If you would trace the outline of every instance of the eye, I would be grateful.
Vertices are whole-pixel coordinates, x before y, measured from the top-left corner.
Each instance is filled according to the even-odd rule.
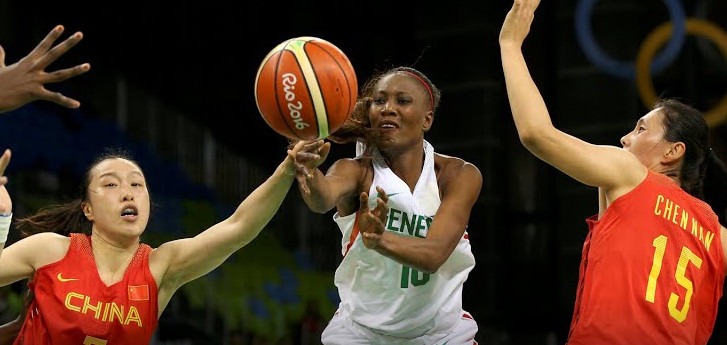
[[[144,185],[143,183],[135,182],[131,183],[131,186],[134,187],[143,187]]]
[[[647,129],[643,126],[639,126],[637,130],[638,133],[639,131],[639,133]]]
[[[382,97],[377,97],[373,99],[373,104],[381,105],[385,103],[385,99]]]
[[[115,187],[117,186],[116,183],[112,182],[110,182],[105,184],[104,183],[104,187]]]
[[[411,103],[411,99],[405,98],[398,98],[397,101],[399,104],[406,104]]]

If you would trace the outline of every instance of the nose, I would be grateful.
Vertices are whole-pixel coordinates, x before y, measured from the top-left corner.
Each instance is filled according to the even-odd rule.
[[[628,135],[629,134],[625,135],[620,139],[620,141],[621,145],[625,148],[629,146]]]
[[[387,114],[394,114],[394,110],[390,107],[390,103],[388,101],[384,103],[381,108],[381,113],[382,115]]]
[[[122,196],[122,201],[126,202],[128,201],[132,201],[134,200],[134,196],[132,192],[129,188],[128,188],[124,190]]]

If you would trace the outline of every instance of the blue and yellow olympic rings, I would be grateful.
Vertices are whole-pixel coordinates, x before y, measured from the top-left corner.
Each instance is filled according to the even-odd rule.
[[[597,0],[582,0],[577,3],[575,18],[576,33],[579,43],[590,62],[605,72],[618,77],[626,79],[634,79],[636,74],[634,64],[615,60],[604,53],[596,42],[591,29],[591,14],[593,7]],[[663,51],[653,62],[651,67],[653,72],[657,73],[660,72],[673,62],[679,54],[686,37],[685,28],[685,13],[680,0],[663,0],[668,9],[671,21],[674,25],[675,29],[669,42]]]
[[[640,95],[645,105],[650,108],[657,100],[657,94],[651,79],[651,73],[648,67],[657,50],[659,49],[672,33],[673,26],[671,22],[667,22],[662,24],[649,34],[642,44],[637,55],[636,62],[636,80]],[[713,41],[718,47],[727,60],[727,33],[717,25],[704,20],[693,18],[688,18],[685,25],[686,33],[703,36]],[[727,118],[727,94],[725,94],[719,103],[711,109],[705,112],[705,119],[711,128],[724,122]]]

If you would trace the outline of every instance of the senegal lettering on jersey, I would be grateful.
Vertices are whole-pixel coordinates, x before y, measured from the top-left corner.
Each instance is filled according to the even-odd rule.
[[[720,235],[720,227],[717,217],[707,204],[683,191],[670,178],[650,171],[645,180],[633,190],[612,203],[600,220],[589,219],[590,230],[583,248],[579,283],[568,345],[629,344],[651,345],[664,344],[706,345],[714,326],[719,298],[722,294],[725,267]]]
[[[382,334],[406,338],[413,338],[432,333],[443,333],[453,327],[462,314],[462,292],[463,284],[475,263],[467,236],[462,238],[451,255],[435,274],[427,274],[401,264],[364,246],[356,226],[356,213],[345,216],[333,215],[343,234],[342,243],[343,260],[335,274],[335,283],[338,288],[341,299],[340,309],[355,322]],[[434,167],[434,148],[424,140],[425,157],[422,173],[412,193],[404,182],[390,170],[378,152],[374,152],[372,159],[374,175],[369,195],[377,196],[376,186],[383,187],[389,198],[389,211],[386,229],[402,236],[425,237],[441,202]],[[375,208],[376,198],[370,197],[370,208]]]
[[[34,290],[35,299],[29,309],[22,329],[14,345],[102,345],[131,344],[148,344],[157,323],[157,288],[148,266],[148,258],[151,248],[142,244],[127,268],[123,280],[107,287],[100,279],[91,248],[90,237],[82,234],[72,234],[68,252],[64,258],[57,262],[39,268],[28,287]]]

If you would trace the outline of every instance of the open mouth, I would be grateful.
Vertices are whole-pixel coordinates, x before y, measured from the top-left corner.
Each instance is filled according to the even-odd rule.
[[[138,210],[136,207],[132,206],[127,206],[122,210],[121,214],[122,218],[129,219],[135,219],[138,215]]]
[[[396,129],[400,126],[394,122],[390,121],[382,121],[380,124],[380,128],[383,130],[391,130]]]

